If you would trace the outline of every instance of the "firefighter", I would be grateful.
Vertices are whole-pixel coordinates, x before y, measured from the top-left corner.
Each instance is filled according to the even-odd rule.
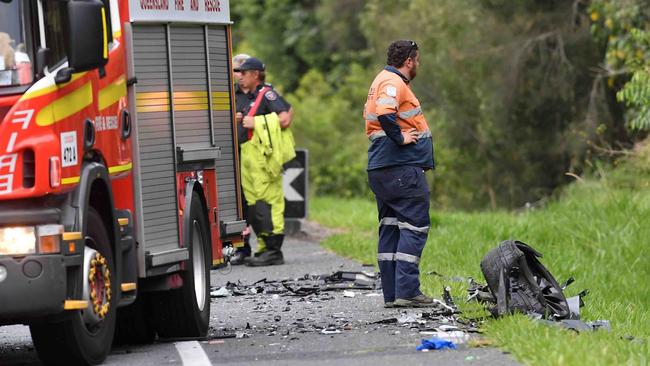
[[[364,111],[367,135],[370,141],[368,152],[368,178],[370,187],[376,197],[379,222],[378,261],[381,277],[385,307],[416,307],[433,305],[433,300],[420,292],[419,271],[419,261],[427,239],[430,224],[429,211],[429,191],[425,177],[425,171],[434,168],[433,144],[431,134],[418,100],[409,85],[417,73],[420,57],[418,45],[413,41],[399,40],[390,44],[387,51],[387,65],[375,78],[369,90]]]
[[[291,123],[291,106],[269,85],[265,83],[265,65],[259,60],[252,57],[244,61],[235,71],[239,73],[239,87],[250,90],[247,94],[250,103],[243,109],[242,125],[245,129],[247,141],[241,143],[242,185],[248,208],[248,219],[254,229],[260,244],[265,245],[266,249],[258,256],[245,258],[245,264],[251,266],[262,266],[284,264],[281,248],[284,237],[284,196],[282,188],[282,164],[286,161],[281,157],[289,148],[294,155],[293,144],[283,142],[283,129],[287,129]]]

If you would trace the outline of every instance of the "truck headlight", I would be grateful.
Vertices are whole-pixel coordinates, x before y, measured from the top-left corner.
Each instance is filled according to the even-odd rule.
[[[0,228],[0,255],[6,255],[29,254],[35,253],[36,245],[35,227],[6,227],[4,228]]]
[[[10,227],[0,228],[0,255],[21,255],[32,254],[37,252],[42,254],[59,253],[60,251],[61,236],[64,231],[63,225],[41,225],[36,227]]]

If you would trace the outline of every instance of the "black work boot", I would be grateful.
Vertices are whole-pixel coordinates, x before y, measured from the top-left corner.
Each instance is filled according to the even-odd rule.
[[[283,241],[284,235],[281,234],[277,235],[271,235],[265,238],[266,250],[260,255],[256,257],[250,258],[246,258],[245,263],[248,266],[262,266],[279,265],[284,264],[283,254],[280,249],[282,245]]]

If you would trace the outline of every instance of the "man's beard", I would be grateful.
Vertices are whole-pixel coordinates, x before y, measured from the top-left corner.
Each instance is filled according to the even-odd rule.
[[[412,68],[409,72],[409,80],[413,80],[416,77],[417,73],[417,67]]]

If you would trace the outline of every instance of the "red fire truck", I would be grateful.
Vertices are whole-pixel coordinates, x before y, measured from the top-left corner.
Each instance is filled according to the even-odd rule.
[[[233,114],[229,4],[227,0],[0,0],[0,325],[28,324],[38,356],[47,364],[99,364],[105,359],[113,342],[146,342],[158,337],[200,337],[207,333],[210,316],[210,269],[223,263],[227,246],[239,244],[246,223],[242,220],[236,133]]]

